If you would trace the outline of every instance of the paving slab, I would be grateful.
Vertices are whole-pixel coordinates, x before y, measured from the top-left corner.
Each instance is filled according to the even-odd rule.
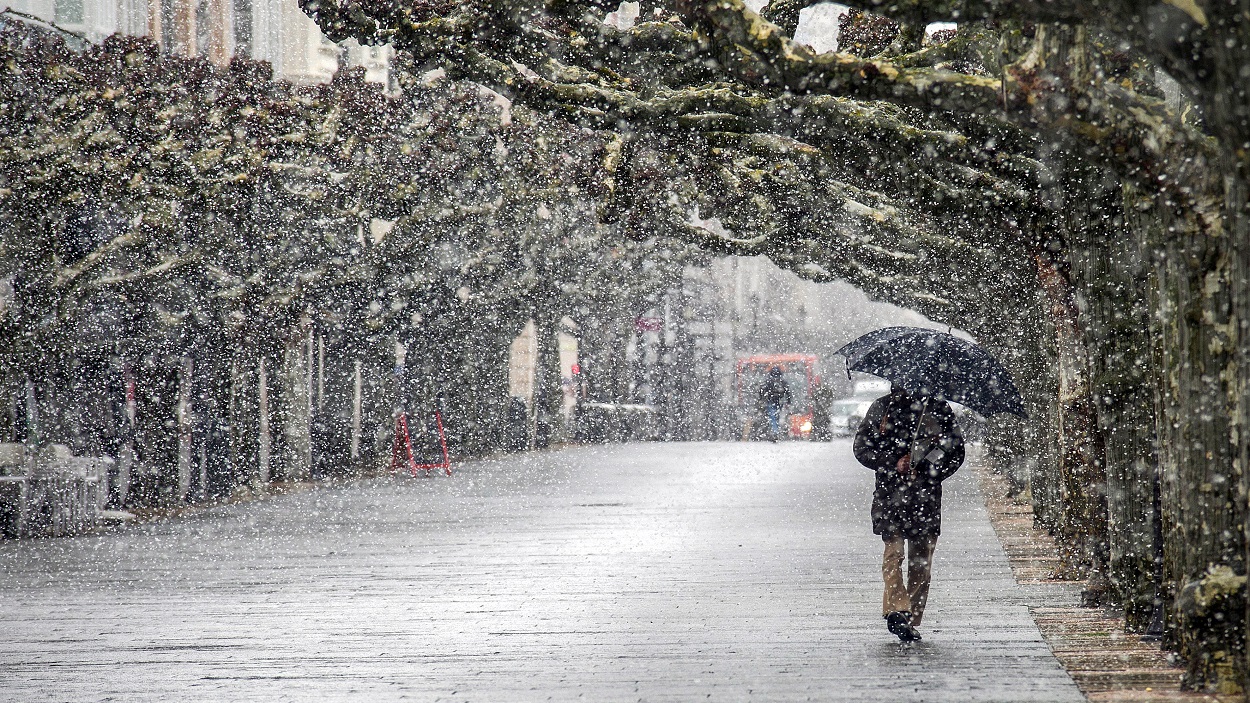
[[[989,522],[971,471],[950,480],[923,642],[903,645],[886,632],[880,613],[880,540],[869,531],[872,474],[855,463],[846,439],[828,443],[648,443],[573,448],[462,464],[449,477],[373,479],[209,510],[165,523],[133,525],[105,535],[0,543],[0,701],[250,700],[593,701],[1082,701],[1082,694],[1046,647]]]

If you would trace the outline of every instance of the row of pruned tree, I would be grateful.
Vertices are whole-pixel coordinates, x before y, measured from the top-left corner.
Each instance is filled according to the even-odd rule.
[[[390,43],[416,62],[489,87],[514,101],[607,134],[598,177],[609,193],[605,217],[638,232],[675,230],[707,248],[740,253],[763,253],[811,278],[844,278],[876,296],[968,330],[1000,353],[1026,388],[1033,421],[998,426],[996,458],[1031,467],[1030,485],[1037,516],[1065,545],[1063,573],[1090,578],[1089,597],[1123,603],[1130,628],[1145,629],[1162,603],[1167,643],[1188,661],[1187,686],[1242,689],[1245,679],[1247,522],[1250,390],[1246,320],[1250,320],[1250,197],[1250,11],[1243,0],[1022,0],[864,0],[842,27],[843,52],[818,54],[790,39],[807,0],[775,0],[759,16],[738,0],[643,0],[638,23],[604,22],[616,3],[602,0],[300,0],[328,37]],[[926,41],[925,26],[934,21],[957,22],[956,30]]]
[[[137,504],[226,495],[242,486],[344,471],[355,464],[388,460],[395,412],[403,407],[424,420],[440,408],[455,452],[480,452],[509,443],[508,345],[531,317],[539,324],[547,398],[561,398],[555,328],[567,316],[584,335],[585,354],[603,359],[603,392],[611,395],[618,340],[593,333],[599,326],[628,325],[695,259],[693,245],[656,238],[626,238],[621,227],[601,224],[604,185],[578,155],[607,149],[603,135],[542,118],[481,89],[400,65],[401,91],[389,96],[354,71],[342,71],[329,85],[305,87],[274,81],[266,64],[237,59],[223,69],[202,60],[161,54],[148,40],[116,37],[80,52],[21,22],[5,21],[0,36],[0,275],[10,292],[0,313],[0,380],[4,385],[4,441],[66,442],[79,452],[119,456],[116,503]]]

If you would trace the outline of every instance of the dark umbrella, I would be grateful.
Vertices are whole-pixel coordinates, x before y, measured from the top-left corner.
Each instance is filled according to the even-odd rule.
[[[864,372],[888,379],[913,395],[938,398],[959,403],[985,416],[1005,412],[1027,418],[1022,399],[1009,374],[998,361],[982,348],[973,343],[950,334],[928,329],[909,327],[890,327],[868,333],[847,344],[836,352],[846,358],[848,370]]]

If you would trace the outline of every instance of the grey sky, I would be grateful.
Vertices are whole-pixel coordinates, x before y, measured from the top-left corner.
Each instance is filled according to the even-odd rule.
[[[832,51],[837,48],[838,26],[838,17],[849,8],[845,5],[830,3],[821,3],[803,9],[800,14],[800,22],[793,38],[797,41],[808,45],[818,52]],[[605,18],[606,23],[619,28],[629,27],[638,19],[639,7],[638,2],[623,2],[618,9]],[[768,0],[744,0],[747,6],[758,13],[767,4]]]
[[[795,41],[806,44],[816,51],[821,53],[836,50],[839,29],[838,24],[838,17],[849,9],[844,5],[832,3],[821,3],[803,9],[800,14],[800,22],[798,28],[793,37]]]
[[[833,3],[820,3],[801,10],[799,26],[793,37],[796,41],[806,44],[819,52],[827,52],[835,49],[837,45],[838,27],[838,17],[849,8],[844,5]],[[757,13],[767,4],[767,0],[744,0],[745,4]]]

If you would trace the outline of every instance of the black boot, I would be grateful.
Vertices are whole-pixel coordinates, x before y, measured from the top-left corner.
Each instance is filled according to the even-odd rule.
[[[885,615],[889,632],[899,637],[900,641],[906,642],[922,640],[920,634],[911,626],[910,622],[911,614],[907,611],[895,611]]]

